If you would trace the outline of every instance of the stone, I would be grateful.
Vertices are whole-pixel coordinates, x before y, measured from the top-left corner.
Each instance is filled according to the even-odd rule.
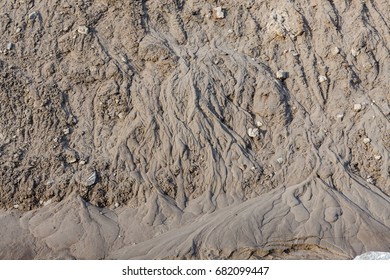
[[[363,141],[364,144],[367,144],[371,142],[371,139],[369,138],[364,138]]]
[[[88,187],[89,187],[95,184],[97,180],[97,173],[98,172],[94,171],[92,172],[88,175],[88,176],[85,181],[85,186]]]
[[[263,125],[262,122],[258,121],[256,123],[257,127],[261,127]]]
[[[12,50],[14,45],[12,44],[14,43],[9,43],[6,45],[6,49],[8,50]]]
[[[381,160],[382,156],[381,158],[381,155],[375,155],[374,158],[376,160]]]
[[[64,135],[68,135],[70,133],[70,129],[68,128],[67,128],[63,129],[63,131]]]
[[[353,48],[352,47],[351,52],[352,56],[357,57],[360,53],[360,51]]]
[[[89,28],[86,26],[79,26],[77,30],[78,32],[79,33],[85,35],[87,35],[89,32]]]
[[[278,158],[276,161],[280,164],[284,163],[283,162],[283,158]]]
[[[344,113],[338,113],[336,116],[337,119],[341,119],[341,121],[344,117]]]
[[[356,112],[358,112],[362,110],[362,105],[360,103],[356,103],[355,105],[354,103],[353,110]]]
[[[213,10],[213,15],[215,19],[223,19],[225,18],[225,14],[223,9],[221,8],[223,7],[215,7]]]
[[[340,53],[340,49],[338,47],[334,47],[332,50],[332,55],[336,55]]]
[[[321,76],[318,77],[318,81],[321,83],[322,83],[328,80],[326,76],[319,75]]]
[[[253,138],[258,136],[259,134],[259,129],[257,128],[249,128],[247,132],[249,136]]]
[[[284,80],[288,78],[289,77],[289,73],[283,70],[279,70],[278,72],[277,70],[276,77],[276,78],[280,80]]]

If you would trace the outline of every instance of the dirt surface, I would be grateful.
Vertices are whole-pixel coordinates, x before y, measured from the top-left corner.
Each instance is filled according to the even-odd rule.
[[[390,251],[390,180],[389,175],[390,121],[390,7],[387,1],[318,1],[249,1],[151,0],[147,1],[103,0],[32,1],[2,0],[0,7],[0,259],[128,259],[250,259],[349,259],[368,251]]]

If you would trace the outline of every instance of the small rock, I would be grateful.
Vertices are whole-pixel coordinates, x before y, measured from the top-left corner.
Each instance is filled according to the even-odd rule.
[[[375,184],[373,183],[375,182],[373,178],[371,178],[371,177],[366,180],[366,181],[371,184]]]
[[[364,138],[363,141],[364,144],[367,144],[371,142],[371,139],[369,138]]]
[[[259,129],[257,128],[249,128],[247,132],[249,136],[253,138],[258,136],[259,134]]]
[[[215,7],[213,10],[213,15],[215,19],[221,19],[225,18],[225,14],[223,9],[221,8],[223,7]]]
[[[114,204],[115,208],[118,208],[119,207],[119,203],[117,202]]]
[[[258,121],[256,123],[257,127],[261,127],[263,125],[262,122]]]
[[[86,160],[80,160],[79,163],[81,165],[85,165],[87,163]]]
[[[88,188],[89,187],[95,184],[97,179],[97,175],[96,171],[93,171],[93,172],[89,174],[89,175],[86,179],[85,184]]]
[[[336,119],[337,118],[342,120],[344,116],[344,113],[339,113],[336,115]]]
[[[15,31],[17,32],[15,33],[20,33],[22,29],[19,27],[18,28],[17,27]]]
[[[63,129],[63,131],[64,135],[68,135],[70,133],[70,129],[68,128],[67,128]]]
[[[322,75],[318,77],[319,82],[322,83],[328,80],[326,76],[322,76]]]
[[[13,49],[13,45],[14,47],[13,43],[8,43],[6,46],[6,50],[8,50],[8,51]]]
[[[280,80],[284,80],[288,78],[289,77],[289,73],[283,70],[279,70],[278,72],[277,70],[276,77],[276,78]]]
[[[352,56],[356,57],[357,56],[360,54],[360,51],[353,48],[352,47],[351,52]]]
[[[77,30],[78,32],[78,33],[86,35],[89,33],[89,28],[85,26],[79,26]]]
[[[379,155],[375,155],[374,158],[376,160],[381,160],[382,157]]]
[[[228,31],[229,34],[232,34],[233,32],[232,28],[231,30],[230,28]]]
[[[359,103],[355,104],[354,103],[353,110],[356,112],[358,112],[362,110],[362,105]]]
[[[340,53],[340,49],[338,47],[334,47],[332,50],[332,55],[336,55]]]
[[[14,207],[12,208],[18,209],[20,207],[18,206],[20,205],[16,204],[12,206]]]
[[[278,158],[276,161],[280,164],[284,163],[283,162],[283,158]]]

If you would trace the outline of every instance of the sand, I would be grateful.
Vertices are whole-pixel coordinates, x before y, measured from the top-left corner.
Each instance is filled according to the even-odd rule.
[[[390,11],[387,1],[156,1],[99,0],[95,1],[19,1],[5,0],[0,3],[0,207],[0,259],[349,259],[368,251],[390,251],[389,168],[390,131],[389,58],[390,30],[388,26]]]

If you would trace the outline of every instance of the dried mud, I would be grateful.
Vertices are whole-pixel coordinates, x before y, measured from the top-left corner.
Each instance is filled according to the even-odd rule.
[[[390,120],[389,66],[390,32],[390,7],[386,1],[285,1],[171,1],[71,0],[19,1],[5,0],[0,3],[0,206],[0,258],[21,259],[73,258],[80,259],[250,259],[348,259],[367,251],[390,251],[390,182],[389,178]],[[222,16],[212,9],[222,6]]]

